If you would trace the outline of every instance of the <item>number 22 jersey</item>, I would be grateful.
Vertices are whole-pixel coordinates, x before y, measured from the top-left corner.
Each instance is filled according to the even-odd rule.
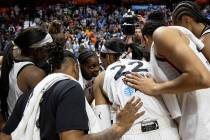
[[[124,78],[126,73],[132,72],[136,72],[139,74],[150,74],[150,65],[148,62],[144,61],[125,59],[120,59],[120,60],[110,65],[107,69],[105,73],[103,88],[103,90],[107,93],[109,101],[116,105],[120,106],[121,108],[124,107],[128,100],[130,100],[133,96],[138,97],[140,98],[143,103],[143,107],[142,107],[141,111],[145,110],[145,114],[136,121],[135,123],[137,123],[141,122],[145,120],[157,120],[161,118],[165,118],[170,119],[169,113],[168,113],[167,109],[166,109],[161,97],[148,96],[135,89],[130,87],[123,82],[123,78]]]

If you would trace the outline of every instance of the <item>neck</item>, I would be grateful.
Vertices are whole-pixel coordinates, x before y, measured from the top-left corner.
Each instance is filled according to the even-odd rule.
[[[75,75],[71,72],[60,69],[56,70],[55,69],[54,73],[62,73],[70,76],[76,79]]]
[[[88,77],[84,74],[82,72],[82,77],[86,80],[91,80],[92,78],[93,77]]]
[[[202,33],[206,26],[202,23],[199,23],[195,25],[192,31],[193,33],[196,37],[200,38]]]
[[[34,59],[28,56],[20,55],[18,56],[14,59],[19,60],[27,60],[32,61]]]

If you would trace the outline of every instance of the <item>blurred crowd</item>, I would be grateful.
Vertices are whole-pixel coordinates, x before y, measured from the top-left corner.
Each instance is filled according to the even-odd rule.
[[[36,8],[26,7],[21,8],[17,6],[17,5],[6,10],[2,10],[0,14],[0,50],[3,50],[10,40],[14,39],[15,36],[23,29],[33,26],[40,26],[45,29],[48,29],[50,24],[53,24],[53,27],[50,32],[56,33],[61,32],[65,35],[66,41],[66,47],[70,50],[77,56],[80,49],[87,48],[96,51],[104,41],[113,37],[124,38],[121,26],[123,22],[123,16],[128,10],[128,8],[116,6],[104,5],[80,6],[80,7],[69,4],[64,5],[58,4],[56,5],[52,5],[45,7],[34,7]],[[152,11],[158,8],[151,8],[139,10],[135,10],[135,14],[144,17]],[[169,22],[171,22],[171,13],[164,5],[163,7],[159,7],[163,12],[167,14]]]

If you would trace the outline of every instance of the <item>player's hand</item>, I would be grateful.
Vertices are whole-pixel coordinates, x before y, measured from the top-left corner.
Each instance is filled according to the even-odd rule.
[[[136,73],[130,73],[129,75],[128,73],[124,79],[125,83],[129,86],[138,90],[145,94],[152,96],[156,95],[156,92],[155,91],[157,83],[154,80],[150,75],[140,75]]]
[[[117,115],[117,120],[116,125],[118,130],[119,130],[123,133],[124,133],[130,129],[136,119],[137,119],[144,114],[144,110],[143,112],[138,112],[138,110],[142,107],[143,103],[142,103],[140,98],[136,99],[134,97],[129,101],[127,103],[122,110],[118,110]]]

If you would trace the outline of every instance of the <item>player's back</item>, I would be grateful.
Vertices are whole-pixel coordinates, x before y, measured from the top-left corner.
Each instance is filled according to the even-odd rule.
[[[177,131],[175,126],[173,126],[173,123],[165,106],[162,101],[161,97],[155,97],[146,95],[126,85],[123,81],[124,75],[127,73],[132,72],[136,72],[139,74],[150,74],[150,67],[149,63],[145,61],[133,60],[124,59],[120,59],[120,60],[116,62],[108,67],[105,73],[103,88],[103,89],[107,94],[110,102],[114,104],[121,106],[119,107],[124,107],[124,106],[128,100],[129,100],[134,96],[141,98],[143,105],[142,109],[145,110],[145,114],[136,121],[134,126],[130,129],[131,130],[125,134],[130,136],[130,134],[135,135],[135,134],[140,135],[142,139],[145,135],[150,135],[147,133],[153,131],[157,130],[156,134],[154,136],[155,139],[162,139],[162,136],[159,138],[161,134],[159,133],[158,129],[162,129],[170,127],[174,128],[172,136],[173,138],[173,134],[176,133],[174,138],[179,140]],[[127,136],[125,139],[129,139]],[[147,136],[150,137],[152,136]]]

